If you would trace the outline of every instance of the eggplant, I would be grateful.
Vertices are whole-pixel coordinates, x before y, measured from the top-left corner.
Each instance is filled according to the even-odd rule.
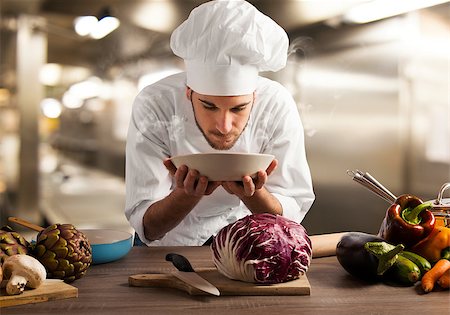
[[[350,232],[343,235],[336,248],[336,255],[339,262],[344,269],[350,274],[355,277],[368,282],[375,282],[381,280],[383,273],[393,265],[397,258],[397,254],[403,250],[404,246],[400,244],[396,246],[389,244],[383,239],[375,235],[359,232]]]

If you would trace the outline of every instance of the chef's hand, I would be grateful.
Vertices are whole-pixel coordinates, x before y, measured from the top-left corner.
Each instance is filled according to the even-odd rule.
[[[258,171],[255,178],[253,178],[250,176],[245,176],[242,178],[242,182],[238,181],[232,181],[222,182],[222,186],[228,193],[233,194],[237,196],[242,199],[244,197],[249,197],[253,196],[256,191],[262,188],[266,184],[268,177],[276,168],[278,164],[278,160],[274,159],[265,171]]]
[[[208,181],[208,178],[205,176],[201,176],[199,172],[194,169],[189,169],[186,165],[182,165],[179,167],[177,169],[170,159],[163,160],[165,166],[168,170],[171,175],[175,178],[177,188],[184,189],[185,193],[189,195],[195,196],[210,195],[215,189],[221,185],[221,182],[212,181]]]

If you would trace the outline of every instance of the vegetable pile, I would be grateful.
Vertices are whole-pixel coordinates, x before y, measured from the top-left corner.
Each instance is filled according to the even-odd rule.
[[[221,229],[214,239],[212,244],[213,260],[219,272],[229,278],[246,282],[268,284],[279,283],[297,279],[307,271],[311,262],[312,254],[311,242],[303,226],[282,216],[263,213],[265,214],[253,214],[243,218]]]
[[[92,250],[89,241],[85,235],[70,224],[55,224],[46,228],[39,232],[36,238],[36,242],[29,243],[21,234],[15,231],[9,226],[0,227],[0,266],[3,276],[10,279],[11,284],[6,290],[8,294],[21,294],[26,287],[31,289],[36,288],[43,282],[35,280],[49,278],[61,279],[68,283],[72,282],[84,276],[92,261]],[[32,270],[34,273],[25,273],[25,270]],[[13,269],[11,265],[18,265]],[[22,274],[18,274],[19,270]]]
[[[403,285],[413,285],[420,281],[420,285],[425,293],[435,290],[450,289],[450,228],[436,224],[435,218],[430,209],[432,203],[424,203],[414,195],[401,195],[396,200],[386,211],[386,215],[380,227],[378,235],[374,235],[358,232],[352,232],[345,234],[337,245],[336,252],[337,258],[342,267],[350,274],[360,279],[372,282],[381,281]]]

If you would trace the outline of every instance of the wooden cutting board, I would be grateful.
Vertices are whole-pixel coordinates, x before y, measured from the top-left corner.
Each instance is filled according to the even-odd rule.
[[[4,307],[18,305],[36,303],[44,302],[52,300],[64,299],[69,298],[78,297],[78,288],[74,287],[59,280],[47,279],[42,285],[35,289],[26,289],[22,294],[18,295],[6,295],[5,289],[3,287],[0,291],[0,307]]]
[[[207,270],[198,270],[197,273],[202,277],[217,287],[221,295],[310,295],[311,287],[306,275],[295,280],[283,283],[270,285],[261,285],[239,281],[229,279],[218,272],[217,269],[209,269]],[[152,274],[140,274],[129,276],[129,286],[146,287],[165,287],[174,288],[185,291],[191,295],[208,295],[208,293],[202,291],[180,280],[169,273],[160,274],[156,273]]]

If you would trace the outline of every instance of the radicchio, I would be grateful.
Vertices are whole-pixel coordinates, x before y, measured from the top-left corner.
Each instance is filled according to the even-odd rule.
[[[215,237],[211,246],[213,254],[213,260],[219,272],[228,278],[247,282],[269,284],[285,282],[297,279],[308,270],[312,256],[311,242],[303,226],[282,216],[264,213],[265,214],[253,214],[245,217],[221,229]]]

